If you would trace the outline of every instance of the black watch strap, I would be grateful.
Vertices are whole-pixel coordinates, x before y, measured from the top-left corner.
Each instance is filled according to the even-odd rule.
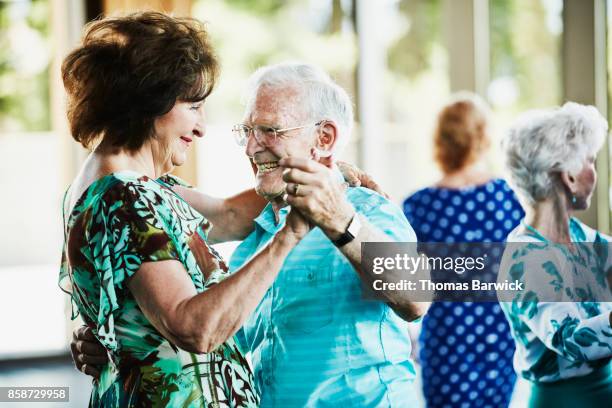
[[[361,224],[357,213],[355,213],[345,232],[336,240],[332,241],[336,247],[340,248],[354,240],[359,231]]]
[[[333,241],[334,245],[339,248],[347,244],[356,238],[351,234],[348,232],[344,232],[337,240]]]

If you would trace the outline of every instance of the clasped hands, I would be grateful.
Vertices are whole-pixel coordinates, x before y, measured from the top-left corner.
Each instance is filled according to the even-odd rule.
[[[332,240],[338,239],[348,226],[356,211],[345,196],[346,184],[339,181],[332,169],[314,160],[294,157],[287,157],[279,160],[279,166],[284,167],[283,179],[287,184],[284,199],[292,208],[297,210],[310,224],[319,227]]]

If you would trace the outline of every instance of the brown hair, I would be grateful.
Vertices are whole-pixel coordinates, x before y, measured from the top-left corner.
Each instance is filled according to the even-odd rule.
[[[459,170],[466,165],[471,164],[489,146],[490,142],[487,132],[487,107],[476,96],[460,94],[451,102],[445,106],[439,114],[436,129],[434,135],[434,153],[435,159],[444,173],[449,173]]]
[[[177,100],[192,102],[204,100],[213,89],[217,76],[218,64],[202,23],[190,18],[174,18],[158,12],[141,12],[119,17],[104,18],[86,25],[82,43],[65,58],[62,65],[62,79],[68,95],[68,106],[67,113],[73,138],[89,149],[100,139],[115,146],[135,150],[139,149],[147,139],[154,135],[154,120],[171,110]]]

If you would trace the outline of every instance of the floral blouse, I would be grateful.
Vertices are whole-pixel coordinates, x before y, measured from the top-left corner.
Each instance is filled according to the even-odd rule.
[[[612,358],[612,330],[608,316],[612,310],[611,290],[608,280],[612,272],[612,254],[609,250],[612,239],[592,229],[572,218],[569,225],[571,240],[576,243],[596,243],[575,246],[575,252],[570,251],[566,245],[552,243],[535,230],[523,223],[528,232],[520,234],[516,229],[508,235],[508,242],[521,242],[525,244],[508,246],[502,260],[499,279],[518,280],[524,283],[524,289],[510,302],[501,302],[502,308],[510,324],[517,348],[514,358],[515,371],[526,379],[536,382],[551,382],[574,377],[584,376],[609,363]]]
[[[160,334],[146,318],[125,283],[139,268],[142,263],[174,259],[182,262],[197,292],[202,292],[229,275],[226,264],[206,242],[207,232],[211,225],[168,187],[178,179],[168,177],[157,180],[129,171],[109,174],[93,183],[81,196],[70,213],[64,212],[65,239],[60,274],[60,287],[71,296],[73,304],[101,343],[107,350],[110,361],[103,369],[100,380],[94,382],[90,406],[205,407],[250,407],[258,404],[250,366],[232,337],[210,354],[193,354],[180,349]]]

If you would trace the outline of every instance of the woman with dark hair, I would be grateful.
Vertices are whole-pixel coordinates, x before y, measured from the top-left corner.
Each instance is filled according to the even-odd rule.
[[[404,201],[404,212],[421,243],[502,242],[522,216],[522,210],[512,191],[504,180],[494,177],[484,169],[483,160],[490,143],[488,125],[488,109],[483,101],[475,95],[463,93],[454,96],[440,112],[434,137],[435,159],[443,173],[442,179],[434,186],[417,191]],[[424,397],[428,407],[455,407],[464,404],[487,407],[507,407],[516,381],[511,362],[515,344],[498,302],[472,302],[460,296],[452,301],[434,301],[423,320],[419,340],[419,357],[422,367]]]
[[[524,289],[502,302],[502,309],[510,324],[516,344],[514,369],[530,383],[529,408],[548,407],[609,407],[612,403],[612,265],[611,237],[593,229],[573,217],[574,213],[589,208],[597,177],[595,158],[608,136],[608,123],[595,107],[569,102],[559,108],[529,111],[518,118],[504,138],[502,145],[510,181],[525,210],[525,217],[509,235],[500,270],[500,279],[516,279],[522,283]]]
[[[254,387],[251,370],[234,336],[274,280],[287,254],[311,228],[296,211],[291,211],[285,226],[250,262],[230,276],[224,262],[208,244],[208,238],[237,235],[234,225],[247,225],[264,204],[251,192],[234,201],[255,200],[251,209],[236,205],[242,211],[228,219],[229,210],[212,212],[216,226],[209,235],[210,223],[170,188],[176,180],[164,174],[183,163],[190,145],[205,134],[203,102],[212,90],[217,76],[217,63],[203,27],[197,20],[170,17],[160,13],[146,12],[92,22],[86,29],[82,44],[66,57],[61,69],[68,96],[68,117],[73,138],[92,150],[64,198],[64,229],[65,233],[60,282],[96,339],[104,346],[110,362],[102,367],[98,381],[94,383],[90,406],[257,406],[259,399]]]

